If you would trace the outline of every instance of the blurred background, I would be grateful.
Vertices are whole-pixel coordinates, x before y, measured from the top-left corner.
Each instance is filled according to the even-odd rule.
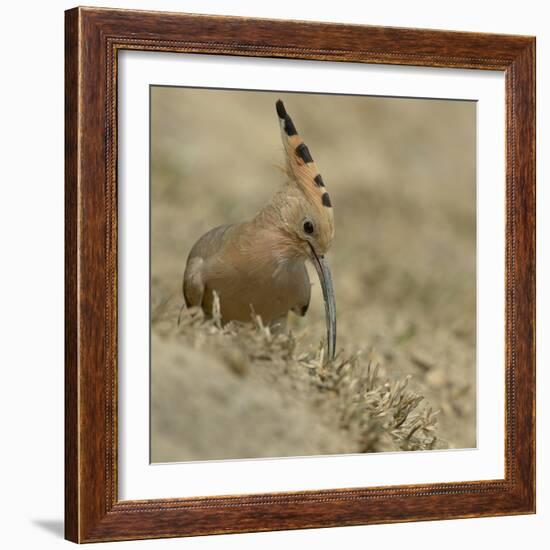
[[[153,315],[163,305],[163,323],[152,322],[151,460],[165,461],[356,452],[356,446],[326,410],[329,398],[305,396],[284,378],[284,370],[273,370],[260,376],[254,366],[244,372],[234,368],[239,359],[203,345],[208,334],[183,339],[172,330],[182,301],[181,286],[187,255],[196,240],[213,226],[250,219],[268,200],[285,178],[277,166],[284,162],[274,101],[281,97],[319,167],[333,203],[336,233],[328,258],[333,273],[338,313],[338,347],[349,355],[360,350],[381,366],[390,381],[410,376],[409,386],[439,413],[438,438],[449,448],[476,447],[476,103],[460,101],[151,87],[151,294]],[[298,348],[305,351],[317,347],[325,332],[323,300],[317,277],[311,269],[312,301],[305,319],[289,315],[289,326],[298,337]]]

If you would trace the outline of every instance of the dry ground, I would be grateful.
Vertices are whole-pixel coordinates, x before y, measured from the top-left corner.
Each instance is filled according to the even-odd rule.
[[[159,461],[322,454],[441,447],[461,448],[475,446],[476,367],[475,358],[475,237],[475,104],[467,102],[222,91],[156,87],[152,89],[151,271],[152,275],[152,460]],[[314,272],[311,308],[304,320],[291,315],[292,337],[273,338],[260,326],[220,328],[193,311],[185,311],[182,326],[176,327],[185,259],[193,242],[212,226],[250,218],[269,198],[284,177],[275,165],[283,161],[274,102],[281,97],[319,166],[335,207],[336,236],[328,258],[333,272],[338,312],[338,348],[342,350],[334,364],[324,366],[318,357],[319,343],[325,334],[322,295]],[[368,366],[377,364],[382,368],[377,374]],[[439,410],[436,423],[429,408]]]

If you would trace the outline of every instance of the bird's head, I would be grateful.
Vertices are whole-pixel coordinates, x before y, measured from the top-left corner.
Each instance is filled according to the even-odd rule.
[[[327,326],[327,342],[329,359],[334,357],[336,337],[336,307],[331,274],[325,256],[331,245],[334,235],[334,219],[332,202],[322,177],[307,146],[300,136],[282,101],[278,100],[275,105],[279,119],[286,160],[287,185],[279,196],[279,212],[281,227],[288,237],[288,241],[297,254],[307,257],[314,265],[318,273],[324,296]]]
[[[297,256],[310,257],[313,249],[319,257],[325,255],[330,248],[334,235],[334,222],[332,207],[323,206],[322,198],[313,193],[307,195],[297,183],[290,181],[277,197],[280,218],[278,224],[287,237],[286,241],[291,253]],[[328,192],[326,196],[325,201],[329,202]]]

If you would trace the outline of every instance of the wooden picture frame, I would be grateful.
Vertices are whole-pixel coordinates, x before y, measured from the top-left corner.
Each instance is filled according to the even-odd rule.
[[[86,8],[75,8],[66,12],[66,96],[65,119],[66,158],[65,173],[66,197],[66,375],[65,412],[66,462],[65,522],[66,538],[75,542],[88,542],[306,528],[535,513],[535,41],[534,37],[227,17]],[[126,49],[190,53],[342,61],[361,63],[460,68],[501,71],[505,74],[506,100],[506,223],[505,478],[468,482],[261,494],[120,502],[117,492],[117,112],[117,53]]]

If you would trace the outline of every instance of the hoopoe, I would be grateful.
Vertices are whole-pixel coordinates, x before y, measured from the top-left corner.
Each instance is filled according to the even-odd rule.
[[[240,223],[219,226],[207,232],[193,246],[187,259],[183,282],[183,292],[186,306],[200,306],[207,314],[211,314],[215,291],[219,298],[222,321],[250,321],[252,312],[260,316],[270,326],[285,325],[289,310],[304,317],[310,302],[310,282],[305,265],[306,260],[311,261],[317,271],[323,291],[327,329],[327,356],[334,359],[336,342],[336,309],[331,273],[325,257],[334,236],[334,221],[332,204],[324,182],[307,147],[297,132],[296,128],[282,101],[278,100],[276,105],[286,160],[287,182],[251,220]]]

